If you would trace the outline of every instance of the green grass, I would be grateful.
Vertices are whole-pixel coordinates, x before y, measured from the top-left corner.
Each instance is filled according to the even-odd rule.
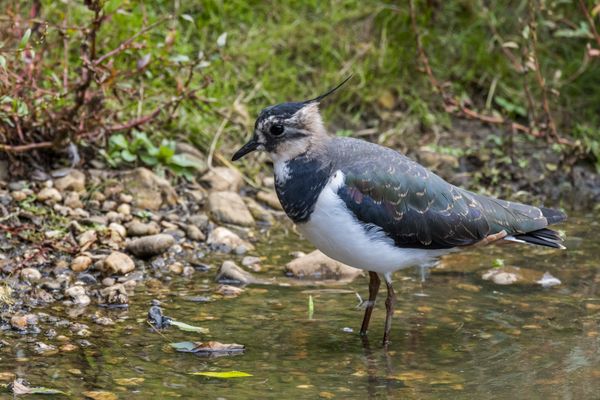
[[[186,138],[206,151],[223,119],[232,112],[220,141],[222,152],[227,154],[251,132],[255,117],[263,107],[280,102],[306,99],[327,90],[350,74],[355,76],[345,88],[324,104],[323,113],[333,131],[345,135],[360,129],[372,128],[381,133],[380,141],[414,144],[422,132],[440,126],[448,126],[450,120],[443,110],[441,98],[432,88],[418,58],[407,2],[343,0],[319,1],[253,1],[231,0],[137,2],[109,0],[103,6],[109,18],[99,33],[99,47],[106,52],[147,25],[169,14],[175,17],[136,40],[136,47],[119,54],[114,60],[114,69],[135,71],[137,61],[144,55],[150,55],[152,61],[142,75],[118,80],[106,87],[106,103],[124,116],[147,113],[162,101],[176,95],[187,65],[201,55],[203,62],[196,70],[191,87],[199,89],[200,102],[183,104],[175,118],[146,128],[155,138]],[[536,114],[543,115],[540,89],[532,72],[525,76],[514,69],[503,51],[503,44],[519,61],[523,61],[523,46],[530,46],[525,22],[529,15],[528,0],[500,0],[487,10],[481,0],[454,0],[441,2],[415,1],[418,26],[436,78],[447,85],[449,91],[479,111],[504,115],[527,124],[528,102],[523,88],[525,83],[531,88]],[[536,53],[549,90],[550,106],[561,135],[581,140],[588,151],[600,158],[600,118],[596,107],[600,102],[600,58],[591,59],[586,67],[581,67],[585,45],[595,43],[579,26],[585,19],[573,1],[547,0],[536,11],[538,40]],[[58,25],[66,17],[71,26],[85,26],[92,13],[77,1],[59,2],[44,0],[42,15],[46,19]],[[143,86],[143,99],[123,102],[110,94],[113,89],[136,92]],[[59,78],[63,47],[57,46],[46,53],[48,58],[56,61],[53,72]],[[62,43],[56,29],[49,27],[46,41],[53,43]],[[74,40],[69,49],[70,61],[75,62],[81,51]]]

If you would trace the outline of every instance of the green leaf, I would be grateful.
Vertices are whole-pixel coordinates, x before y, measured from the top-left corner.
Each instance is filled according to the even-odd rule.
[[[170,163],[181,167],[188,168],[193,168],[199,170],[203,170],[206,168],[206,164],[201,160],[187,156],[186,154],[176,154],[170,159]]]
[[[203,376],[216,378],[225,379],[244,377],[250,377],[254,375],[245,372],[237,371],[227,371],[225,372],[197,372],[189,373],[190,375],[199,376]]]
[[[127,149],[129,144],[127,140],[123,134],[115,134],[110,137],[109,142],[109,149],[116,149],[114,148],[123,149]]]
[[[309,320],[313,319],[314,309],[314,304],[312,296],[313,295],[309,295],[308,304],[308,318]]]
[[[190,325],[179,321],[172,320],[171,319],[170,324],[177,327],[178,328],[183,331],[192,332],[204,333],[208,333],[210,331],[206,328],[200,327]]]
[[[147,154],[142,153],[139,156],[143,163],[149,166],[154,166],[158,164],[158,160],[154,156]]]
[[[164,163],[168,163],[175,153],[175,150],[169,146],[164,144],[161,144],[157,157],[158,159]]]
[[[4,56],[0,55],[0,67],[2,67],[5,71],[6,69],[6,64],[7,66],[6,59]]]
[[[27,29],[22,38],[19,44],[19,48],[21,49],[25,47],[27,44],[30,38],[31,34],[31,28]]]
[[[120,154],[124,161],[125,160],[127,162],[134,162],[137,160],[137,156],[136,155],[131,153],[129,150],[125,149],[123,149]]]

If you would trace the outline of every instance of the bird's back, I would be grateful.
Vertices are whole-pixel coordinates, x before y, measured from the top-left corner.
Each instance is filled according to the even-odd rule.
[[[332,171],[342,171],[346,182],[338,189],[338,194],[359,220],[365,224],[381,228],[400,247],[439,249],[470,245],[478,242],[487,236],[504,230],[509,235],[517,236],[521,240],[558,248],[558,235],[544,227],[563,220],[567,217],[560,211],[526,205],[483,196],[452,185],[422,166],[394,150],[361,140],[349,138],[333,138],[328,145],[327,152]],[[525,234],[542,230],[542,238],[530,238]]]

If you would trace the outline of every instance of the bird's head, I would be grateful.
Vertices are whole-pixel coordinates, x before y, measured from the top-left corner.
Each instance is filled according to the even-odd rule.
[[[331,90],[313,99],[301,102],[287,102],[268,107],[262,110],[257,119],[255,125],[253,137],[233,155],[232,160],[236,161],[254,150],[267,151],[273,160],[288,159],[307,151],[311,144],[327,135],[319,110],[319,104],[322,99],[334,92],[350,79],[350,77]]]

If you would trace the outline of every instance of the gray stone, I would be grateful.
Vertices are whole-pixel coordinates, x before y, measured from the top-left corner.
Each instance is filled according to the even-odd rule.
[[[37,195],[37,200],[48,203],[52,204],[55,203],[62,201],[62,196],[58,190],[54,188],[50,188],[46,187],[39,191]]]
[[[60,191],[65,191],[69,190],[79,192],[85,191],[85,186],[86,178],[84,173],[80,171],[76,170],[71,170],[68,174],[60,178],[54,180],[54,186]]]
[[[126,246],[126,250],[141,258],[149,257],[161,254],[168,250],[171,246],[175,244],[175,240],[172,235],[164,234],[159,234],[155,235],[147,236],[130,241]]]
[[[205,234],[196,226],[194,225],[188,225],[186,228],[186,236],[190,239],[196,241],[204,241],[206,238]]]
[[[103,300],[107,304],[111,304],[115,305],[128,304],[128,297],[127,292],[123,284],[117,284],[104,288],[100,290],[100,294]]]
[[[20,273],[22,279],[29,282],[34,283],[35,283],[41,280],[42,276],[40,272],[40,271],[35,268],[23,268]]]
[[[160,233],[160,228],[156,222],[152,221],[148,223],[144,223],[139,221],[133,221],[127,225],[127,232],[129,236],[145,236],[154,235]]]
[[[238,248],[242,247],[248,250],[254,249],[254,246],[248,242],[240,238],[239,236],[228,229],[223,227],[217,227],[211,232],[208,237],[207,242],[212,248],[218,251],[225,252],[230,252]]]
[[[209,195],[208,204],[212,218],[218,222],[227,224],[231,224],[241,226],[254,226],[255,221],[243,200],[236,192],[214,192]]]
[[[215,167],[200,178],[201,183],[213,191],[232,191],[236,192],[239,191],[243,184],[243,176],[236,170],[225,167]]]
[[[175,191],[171,185],[167,180],[156,175],[146,168],[138,168],[134,170],[126,172],[122,176],[125,188],[133,198],[132,202],[134,206],[142,209],[157,210],[164,206],[172,206],[177,204],[178,197]]]
[[[72,191],[66,193],[64,199],[63,204],[68,207],[72,209],[81,208],[83,207],[83,204],[80,199],[79,193]]]
[[[527,286],[532,285],[540,285],[544,287],[549,287],[561,284],[560,280],[559,280],[548,273],[544,273],[540,271],[530,269],[511,266],[505,266],[498,268],[493,268],[486,271],[482,274],[482,279],[487,280],[499,285],[523,285]]]
[[[217,282],[230,284],[233,283],[240,284],[244,285],[257,282],[257,279],[250,273],[244,270],[238,266],[232,261],[225,261],[221,266],[218,271],[215,279]]]

